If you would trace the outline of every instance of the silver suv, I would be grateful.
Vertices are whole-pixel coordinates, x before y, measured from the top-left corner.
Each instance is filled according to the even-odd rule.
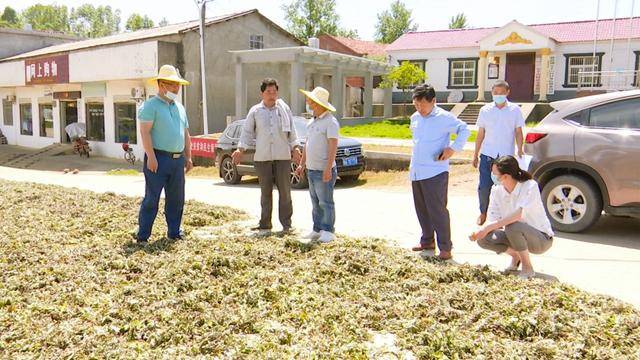
[[[550,103],[554,110],[537,126],[528,132],[526,139],[525,152],[534,156],[529,169],[542,188],[542,198],[548,215],[555,229],[566,232],[581,232],[593,225],[604,211],[615,216],[627,216],[640,218],[640,89],[584,97]]]

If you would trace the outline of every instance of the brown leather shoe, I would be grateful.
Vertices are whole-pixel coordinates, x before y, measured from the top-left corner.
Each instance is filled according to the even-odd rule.
[[[452,259],[452,255],[451,251],[440,251],[438,255],[438,257],[439,259],[444,261]]]
[[[425,246],[420,245],[412,247],[412,251],[416,251],[417,252],[427,250],[435,250],[435,245]]]

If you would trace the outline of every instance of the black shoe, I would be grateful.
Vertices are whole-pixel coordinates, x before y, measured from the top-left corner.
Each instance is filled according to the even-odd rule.
[[[174,241],[179,240],[183,240],[186,236],[185,232],[182,230],[180,230],[178,235],[174,237],[169,237],[169,240],[173,240]]]
[[[136,244],[143,246],[146,246],[148,244],[148,240],[136,239]]]

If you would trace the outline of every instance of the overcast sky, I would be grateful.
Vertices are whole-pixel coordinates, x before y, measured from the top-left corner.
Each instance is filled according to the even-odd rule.
[[[431,30],[446,29],[450,18],[460,12],[465,12],[471,27],[489,27],[502,26],[514,19],[526,24],[595,19],[598,0],[483,0],[405,0],[404,2],[413,12],[414,23],[419,24],[419,30]],[[35,3],[65,5],[71,8],[86,3],[97,5],[109,5],[122,11],[121,29],[130,14],[136,12],[149,16],[157,23],[165,16],[170,23],[198,19],[198,10],[193,0],[67,0],[50,1],[46,0],[0,0],[0,9],[8,5],[19,11]],[[343,27],[357,30],[360,38],[369,40],[374,38],[377,14],[387,9],[392,0],[337,0],[337,7]],[[282,6],[294,0],[214,0],[208,4],[208,16],[220,15],[255,8],[275,22],[286,28]],[[617,17],[627,17],[631,15],[632,0],[600,0],[600,18],[613,18],[617,2]],[[635,0],[634,16],[640,16],[640,0]]]

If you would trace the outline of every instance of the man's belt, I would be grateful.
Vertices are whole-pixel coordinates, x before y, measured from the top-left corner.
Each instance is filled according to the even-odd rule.
[[[162,150],[156,149],[154,149],[154,152],[161,154],[167,155],[173,159],[177,159],[181,157],[182,157],[183,153],[181,152],[170,152]]]

